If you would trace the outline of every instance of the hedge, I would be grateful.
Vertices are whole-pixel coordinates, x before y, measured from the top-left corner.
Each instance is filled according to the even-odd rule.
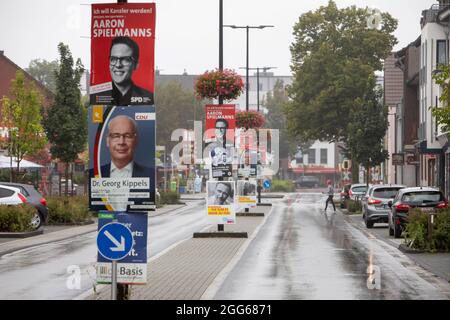
[[[36,213],[36,209],[30,205],[25,204],[21,205],[0,205],[0,232],[23,232],[32,231],[31,221],[33,217]]]
[[[437,251],[435,250],[449,251],[450,247],[450,209],[440,210],[434,217],[432,233],[431,238],[429,237],[428,228],[429,214],[421,212],[420,210],[415,209],[410,212],[408,218],[408,222],[406,226],[405,239],[407,245],[412,248],[424,250]]]
[[[272,181],[272,185],[270,189],[270,190],[274,192],[295,192],[295,186],[293,182],[289,180],[279,180],[275,179],[273,180]]]
[[[54,197],[47,197],[48,215],[48,224],[74,224],[86,222],[91,220],[93,213],[89,210],[88,201],[87,197],[83,196],[67,197],[52,196]]]

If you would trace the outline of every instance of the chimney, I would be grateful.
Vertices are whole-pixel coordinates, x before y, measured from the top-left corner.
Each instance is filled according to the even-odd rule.
[[[0,56],[3,56],[4,55],[4,51],[2,50],[0,50]]]

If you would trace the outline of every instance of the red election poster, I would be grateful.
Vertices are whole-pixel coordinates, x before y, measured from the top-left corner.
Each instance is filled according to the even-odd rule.
[[[219,143],[222,142],[226,132],[226,137],[227,145],[229,144],[234,145],[235,113],[235,104],[226,104],[222,105],[206,105],[205,133],[205,137],[207,141],[215,141]]]
[[[153,105],[154,81],[154,55],[155,33],[155,3],[114,3],[110,4],[92,4],[91,36],[91,66],[90,89],[90,105],[112,105],[116,106],[133,105]]]

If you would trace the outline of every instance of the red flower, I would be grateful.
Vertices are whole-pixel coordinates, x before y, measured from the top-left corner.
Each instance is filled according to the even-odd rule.
[[[234,70],[226,69],[222,71],[217,70],[213,71],[207,71],[203,74],[198,77],[194,87],[197,98],[202,99],[216,99],[220,96],[222,96],[224,100],[233,100],[237,98],[243,91],[243,87],[244,87],[242,78]]]
[[[246,111],[242,112],[237,112],[236,115],[236,126],[239,128],[253,129],[262,127],[263,126],[265,121],[264,116],[260,113],[256,111]]]

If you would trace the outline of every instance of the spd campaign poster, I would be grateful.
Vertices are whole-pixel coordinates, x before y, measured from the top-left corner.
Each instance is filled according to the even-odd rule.
[[[91,63],[90,86],[90,105],[113,105],[117,106],[130,105],[154,105],[154,56],[155,34],[155,18],[156,10],[155,3],[112,3],[108,4],[92,4],[91,33]]]
[[[237,182],[238,194],[238,204],[240,207],[247,208],[251,208],[256,206],[257,200],[257,183],[255,179],[252,179],[248,180],[240,180]]]
[[[134,241],[132,249],[128,255],[117,263],[117,279],[118,283],[129,284],[147,284],[147,250],[148,228],[148,215],[140,213],[121,213],[99,212],[98,231],[105,225],[112,222],[114,218],[119,222],[128,227],[132,232]],[[111,282],[111,276],[112,268],[111,261],[105,258],[98,252],[97,258],[96,273],[97,283],[106,284]]]
[[[89,113],[89,200],[90,208],[95,211],[105,210],[118,212],[133,211],[150,211],[156,209],[155,195],[155,106],[134,106],[124,107],[102,106],[90,106]]]
[[[207,213],[208,219],[211,223],[220,224],[235,224],[236,220],[235,207],[235,181],[207,181]]]
[[[206,115],[205,122],[205,138],[207,142],[216,142],[216,146],[224,147],[223,141],[226,137],[226,144],[225,146],[229,145],[234,146],[235,128],[235,104],[225,104],[223,105],[206,105],[205,108]]]

